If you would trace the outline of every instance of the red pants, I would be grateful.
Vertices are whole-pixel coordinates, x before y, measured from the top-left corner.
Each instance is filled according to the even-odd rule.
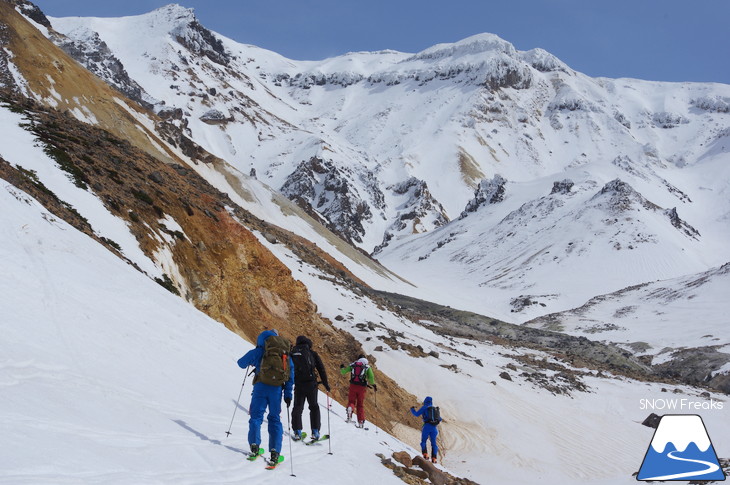
[[[352,409],[356,409],[358,421],[365,421],[365,412],[364,408],[365,398],[367,388],[368,387],[354,384],[351,384],[349,388],[348,399],[348,407],[351,407]]]

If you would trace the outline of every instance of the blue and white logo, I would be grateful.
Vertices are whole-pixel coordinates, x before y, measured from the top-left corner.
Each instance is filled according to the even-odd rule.
[[[661,419],[648,449],[637,477],[638,481],[671,481],[710,480],[725,481],[725,475],[719,464],[717,456],[701,417],[697,415],[665,415]]]

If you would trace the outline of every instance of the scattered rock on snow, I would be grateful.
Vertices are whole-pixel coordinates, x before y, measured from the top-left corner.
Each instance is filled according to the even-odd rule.
[[[651,413],[642,423],[642,425],[652,428],[656,429],[658,426],[659,422],[661,419],[661,417],[654,413]]]
[[[408,452],[404,451],[399,451],[401,452],[395,452],[392,454],[392,458],[408,468],[412,467],[412,460]]]

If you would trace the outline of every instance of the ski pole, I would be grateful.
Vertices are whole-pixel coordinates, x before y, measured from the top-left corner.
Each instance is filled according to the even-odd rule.
[[[295,473],[294,475],[293,464],[292,448],[291,431],[289,413],[289,405],[287,402],[287,408],[286,412],[287,416],[287,433],[289,438],[290,458],[291,475],[289,476],[296,477]]]
[[[377,388],[376,384],[374,388],[375,406],[375,426],[376,436],[378,433],[378,414],[379,416],[377,401]]]
[[[235,416],[237,410],[239,406],[240,399],[242,394],[248,374],[246,372],[244,378],[239,394],[231,421],[227,432],[226,430],[226,434],[228,438],[231,434],[232,434],[230,430],[231,430],[232,426]],[[248,371],[248,367],[246,367],[246,371]]]
[[[333,454],[331,450],[331,441],[330,420],[330,413],[331,403],[330,398],[329,391],[327,391],[327,406],[328,414],[327,412],[328,429],[328,433],[329,437],[328,442],[328,454],[331,455]]]

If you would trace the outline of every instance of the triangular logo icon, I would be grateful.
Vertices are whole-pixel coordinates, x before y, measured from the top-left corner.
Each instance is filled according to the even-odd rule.
[[[697,415],[665,415],[661,419],[646,453],[637,477],[638,481],[671,481],[708,480],[725,481],[725,475],[721,468],[715,451],[701,417]]]

